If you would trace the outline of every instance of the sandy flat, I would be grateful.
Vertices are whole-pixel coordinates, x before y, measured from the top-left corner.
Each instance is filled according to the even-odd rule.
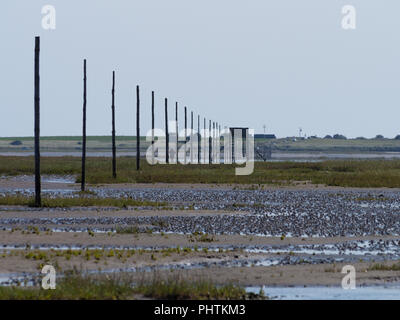
[[[186,270],[175,269],[166,271],[162,270],[146,272],[130,272],[129,276],[137,280],[150,279],[156,275],[168,277],[178,276],[194,280],[199,279],[212,281],[217,284],[235,284],[245,286],[318,286],[322,285],[335,286],[340,286],[344,275],[340,272],[345,264],[303,264],[301,265],[292,265],[261,267],[256,266],[248,267],[214,267]],[[27,251],[17,251],[4,258],[0,256],[0,274],[23,273],[37,273],[43,264],[50,264],[57,267],[58,271],[65,271],[75,268],[82,271],[89,270],[108,271],[121,269],[146,267],[167,264],[184,264],[190,262],[209,262],[229,260],[235,253],[187,253],[172,253],[167,257],[160,253],[145,252],[140,254],[137,252],[128,258],[124,256],[120,259],[116,256],[111,257],[104,256],[98,259],[91,257],[88,261],[83,255],[77,257],[53,256],[47,261],[26,258]],[[352,264],[356,269],[357,285],[385,284],[400,281],[400,271],[367,271],[374,264],[361,262]],[[396,262],[391,260],[384,263],[388,265]],[[47,253],[49,257],[53,253]]]
[[[189,183],[128,183],[106,184],[88,184],[89,188],[118,189],[165,189],[188,190],[248,190],[286,190],[290,191],[303,190],[320,190],[343,191],[386,191],[390,190],[395,192],[400,191],[400,188],[366,188],[346,187],[328,186],[320,184],[313,184],[309,181],[294,181],[289,185],[245,184],[238,184],[234,183],[228,184],[211,184]],[[34,189],[34,176],[30,175],[26,176],[0,177],[0,188],[13,190],[16,189]],[[52,182],[55,178],[43,176],[42,181],[42,189],[48,189],[59,190],[59,189],[79,191],[80,184],[74,183],[75,177],[67,177],[70,182]],[[62,179],[64,177],[60,176],[58,178]]]
[[[278,237],[269,237],[242,235],[207,235],[214,240],[209,242],[191,241],[196,238],[190,235],[170,234],[149,234],[145,233],[131,234],[115,234],[109,235],[105,233],[97,233],[92,237],[86,232],[55,232],[48,234],[40,231],[39,235],[22,233],[21,229],[13,232],[7,231],[0,231],[0,245],[22,245],[28,243],[32,244],[59,245],[69,245],[73,246],[78,245],[85,246],[89,245],[110,246],[142,246],[146,247],[171,246],[179,246],[183,247],[196,245],[201,246],[214,246],[212,247],[235,245],[251,246],[256,245],[297,245],[338,243],[356,240],[399,240],[400,236],[378,236],[356,237],[309,238],[288,237],[282,240]]]

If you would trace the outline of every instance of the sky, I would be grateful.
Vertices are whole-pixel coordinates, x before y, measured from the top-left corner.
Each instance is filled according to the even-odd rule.
[[[116,122],[118,135],[135,135],[135,87],[140,84],[141,96],[141,130],[143,134],[151,127],[151,90],[156,92],[156,127],[164,128],[164,98],[168,97],[170,119],[174,117],[175,101],[179,101],[179,119],[182,126],[184,106],[195,113],[226,126],[247,126],[262,134],[264,124],[267,132],[282,137],[298,135],[300,126],[307,135],[343,134],[349,137],[373,137],[379,133],[390,138],[400,133],[400,36],[400,2],[396,0],[273,0],[200,0],[84,0],[1,0],[0,7],[1,58],[0,63],[0,136],[33,136],[33,78],[34,36],[41,36],[41,136],[80,135],[82,122],[82,59],[87,58],[88,78],[87,135],[111,135],[111,89],[112,71],[116,70]],[[356,10],[356,30],[342,29],[342,8],[346,5],[353,5]],[[56,30],[42,29],[43,5],[52,5],[56,10]]]

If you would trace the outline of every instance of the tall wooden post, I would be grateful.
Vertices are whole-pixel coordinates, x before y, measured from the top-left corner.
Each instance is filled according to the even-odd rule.
[[[41,204],[41,188],[40,165],[40,37],[35,37],[35,47],[34,70],[34,134],[35,166],[35,206],[40,208]]]
[[[204,157],[203,161],[205,165],[206,163],[206,156],[207,152],[206,148],[207,144],[206,137],[207,139],[206,130],[206,118],[204,118],[204,127],[203,125],[204,130],[203,132],[204,136],[203,138],[204,142],[203,151],[203,159]]]
[[[215,144],[214,142],[215,148],[215,152],[214,150],[215,157],[214,162],[217,163],[217,151],[218,143],[217,145],[218,131],[218,124],[219,123],[215,122]]]
[[[232,163],[236,163],[235,160],[235,129],[230,128],[230,130],[232,141],[231,139],[232,143]]]
[[[187,162],[187,144],[186,146],[187,138],[187,107],[185,106],[184,110],[185,122],[184,120],[185,129],[184,127],[185,132],[185,136],[184,149],[184,164],[188,163]]]
[[[137,99],[136,110],[136,168],[138,172],[140,169],[140,105],[139,86],[137,86],[136,89],[136,95]]]
[[[193,111],[191,111],[191,123],[190,140],[190,159],[192,165],[194,160],[193,157],[194,152],[193,147]]]
[[[115,126],[115,71],[113,71],[112,84],[112,175],[114,179],[115,179],[117,175],[116,172],[116,155]]]
[[[152,91],[152,102],[151,106],[152,120],[151,124],[152,132],[152,138],[151,142],[152,148],[152,164],[154,164],[154,133],[155,125],[154,108],[155,100],[154,95],[154,91]]]
[[[165,121],[166,139],[166,162],[168,165],[169,161],[169,138],[168,121],[168,101],[166,97],[165,99]]]
[[[218,127],[219,125],[217,121],[216,123],[216,163],[219,163],[219,159],[220,153],[219,155],[220,140]]]
[[[178,128],[178,102],[176,102],[175,107],[175,114],[176,138],[176,162],[178,165],[179,159],[179,135]]]
[[[83,120],[82,141],[82,168],[81,187],[81,191],[85,191],[86,166],[86,117],[87,95],[87,86],[86,65],[86,59],[84,59],[84,75],[83,102]]]
[[[212,164],[212,139],[211,124],[211,120],[209,120],[209,164]]]
[[[221,155],[220,157],[221,151],[221,126],[222,125],[218,124],[218,164],[220,161]]]
[[[215,141],[215,122],[213,122],[212,136],[213,146],[212,155],[213,163],[215,163],[215,155],[216,151],[215,148],[216,150],[215,146],[216,148]]]
[[[197,128],[198,132],[197,134],[198,150],[198,158],[197,160],[199,165],[201,162],[201,142],[200,125],[200,115],[198,115],[198,123]]]

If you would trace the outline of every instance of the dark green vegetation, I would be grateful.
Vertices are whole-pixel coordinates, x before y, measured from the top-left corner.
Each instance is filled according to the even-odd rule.
[[[132,285],[132,281],[127,277],[108,276],[98,277],[77,275],[74,273],[58,280],[56,284],[56,289],[52,290],[44,290],[37,287],[30,288],[14,287],[0,287],[0,299],[5,300],[17,300],[21,299],[28,300],[108,300],[139,299],[143,297],[155,299],[171,299],[175,300],[190,299],[227,299],[231,300],[255,298],[264,298],[266,297],[254,295],[247,295],[243,288],[233,285],[227,285],[219,287],[207,281],[190,281],[177,278],[171,278],[165,280],[155,276],[154,279],[148,282],[142,281],[136,285]]]
[[[387,264],[381,263],[377,263],[368,268],[368,270],[373,271],[400,271],[400,263]]]
[[[151,166],[143,159],[141,165],[141,171],[137,172],[135,168],[135,159],[130,157],[117,158],[118,176],[117,180],[112,178],[111,162],[109,158],[95,158],[87,158],[87,181],[92,184],[111,183],[179,183],[244,184],[262,185],[266,184],[281,185],[288,185],[302,181],[331,186],[356,187],[400,187],[400,160],[333,160],[314,163],[306,162],[256,162],[254,173],[248,176],[235,176],[235,165],[159,165]],[[43,157],[41,166],[42,174],[69,175],[76,175],[79,183],[80,165],[80,158],[68,157]],[[12,175],[33,174],[34,166],[33,157],[0,157],[0,175]]]
[[[128,199],[104,198],[81,196],[80,197],[70,198],[44,198],[43,197],[41,207],[57,208],[78,207],[89,207],[93,206],[102,207],[111,207],[122,208],[143,206],[150,207],[165,207],[167,204],[159,202],[143,201]],[[0,197],[0,205],[25,205],[33,207],[35,206],[34,197],[18,196],[6,196],[4,197]]]

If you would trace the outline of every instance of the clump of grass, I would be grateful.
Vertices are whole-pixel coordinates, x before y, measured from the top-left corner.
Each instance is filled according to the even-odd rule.
[[[334,264],[333,266],[327,267],[324,269],[324,272],[329,273],[327,272],[331,273],[335,273],[340,272],[339,268]]]
[[[235,285],[230,284],[222,286],[218,286],[209,281],[198,280],[196,281],[191,281],[175,277],[171,277],[165,280],[159,277],[154,276],[151,281],[142,281],[134,286],[131,278],[122,276],[90,276],[78,274],[76,270],[58,279],[54,290],[44,290],[39,287],[0,287],[0,300],[121,300],[134,299],[141,296],[154,299],[171,299],[175,300],[190,299],[216,299],[221,300],[256,299],[265,298],[264,294],[260,295],[248,295],[243,288]]]
[[[81,196],[82,197],[67,198],[63,197],[53,198],[42,198],[42,207],[55,208],[82,207],[91,207],[95,206],[102,207],[114,207],[121,208],[145,206],[150,207],[161,207],[166,206],[166,203],[161,202],[143,201],[130,199],[110,198],[91,197],[87,197]],[[0,197],[0,205],[17,205],[34,206],[34,199],[31,197],[16,195],[18,196],[6,196]]]
[[[83,300],[107,300],[128,299],[133,297],[133,291],[129,283],[121,281],[115,278],[103,278],[99,280],[94,277],[75,276],[68,276],[57,281],[55,290],[44,290],[40,288],[1,287],[0,288],[0,299],[23,300],[74,300],[78,299]]]
[[[212,236],[209,236],[207,233],[197,232],[197,231],[190,235],[189,236],[189,242],[213,242],[217,240]]]
[[[222,300],[233,300],[246,299],[247,295],[245,291],[242,287],[236,286],[231,284],[219,287],[208,281],[204,281],[200,280],[191,282],[180,278],[173,277],[165,280],[156,278],[149,283],[143,283],[138,285],[135,289],[137,292],[142,294],[146,297],[156,299],[181,300],[211,300],[215,299]]]
[[[48,261],[48,257],[46,253],[45,252],[37,251],[35,252],[28,252],[25,256],[26,259],[41,260]]]
[[[96,194],[97,193],[91,190],[86,190],[82,191],[79,191],[75,193],[81,196],[90,195],[95,196]]]
[[[136,234],[140,233],[140,230],[138,226],[130,226],[128,227],[117,227],[116,229],[116,233],[119,234]]]
[[[378,263],[374,264],[367,269],[370,271],[400,271],[400,262],[392,264],[388,264]]]

